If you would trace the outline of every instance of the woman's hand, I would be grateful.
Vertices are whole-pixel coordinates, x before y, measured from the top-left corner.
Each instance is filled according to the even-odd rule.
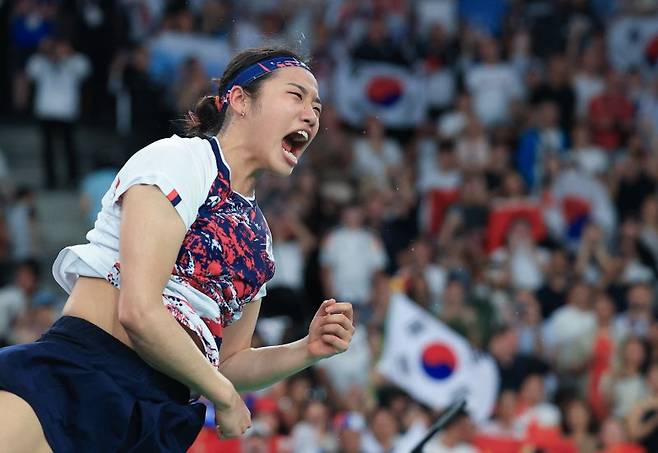
[[[351,303],[337,303],[334,298],[324,301],[317,311],[309,327],[308,344],[308,352],[311,358],[318,360],[332,356],[347,350],[355,329],[353,325],[353,311]]]
[[[238,392],[234,390],[231,400],[224,408],[220,408],[216,403],[215,408],[215,418],[217,435],[222,439],[234,438],[243,435],[247,429],[251,426],[251,414]]]

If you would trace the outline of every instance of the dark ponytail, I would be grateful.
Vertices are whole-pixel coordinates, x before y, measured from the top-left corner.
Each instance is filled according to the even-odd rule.
[[[215,104],[215,96],[203,96],[197,103],[193,111],[188,111],[185,120],[185,131],[187,136],[204,136],[210,134],[217,133],[218,125],[220,125],[226,110],[219,112]]]
[[[184,130],[186,136],[204,137],[210,135],[215,135],[229,122],[225,121],[229,111],[229,107],[225,107],[222,111],[218,110],[215,96],[204,96],[197,103],[193,111],[189,111],[184,120]],[[218,86],[217,96],[223,95],[229,83],[244,69],[263,59],[278,57],[291,57],[301,61],[307,62],[294,52],[284,48],[257,48],[246,50],[238,54],[229,62],[221,79],[212,79]],[[269,73],[242,87],[252,98],[257,99],[260,87],[263,82],[271,77],[272,73]]]

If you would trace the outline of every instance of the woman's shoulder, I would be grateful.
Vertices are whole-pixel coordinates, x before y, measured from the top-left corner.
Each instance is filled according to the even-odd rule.
[[[186,170],[192,168],[196,168],[211,176],[216,174],[216,162],[212,148],[207,140],[199,137],[182,137],[174,134],[170,137],[159,139],[140,149],[124,164],[124,168],[145,167],[145,169],[160,168],[169,168],[173,170]]]

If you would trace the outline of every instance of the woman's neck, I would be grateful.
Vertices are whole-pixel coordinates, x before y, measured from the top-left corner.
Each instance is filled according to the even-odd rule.
[[[230,169],[230,182],[232,190],[244,196],[253,196],[258,174],[261,166],[258,160],[247,144],[243,134],[231,133],[226,134],[218,134],[217,138],[220,144],[221,151]]]

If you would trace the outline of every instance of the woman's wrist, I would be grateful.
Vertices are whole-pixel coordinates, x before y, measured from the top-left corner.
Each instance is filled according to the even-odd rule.
[[[217,409],[224,410],[228,409],[234,406],[235,398],[239,398],[239,394],[231,382],[225,377],[218,372],[219,378],[213,394],[206,396],[213,404]]]

